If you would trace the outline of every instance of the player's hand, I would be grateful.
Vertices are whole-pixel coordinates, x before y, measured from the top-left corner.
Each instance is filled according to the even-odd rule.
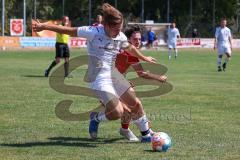
[[[44,23],[40,23],[38,19],[34,21],[32,25],[32,30],[35,32],[39,32],[43,30],[44,30]]]
[[[151,63],[157,63],[157,60],[154,58],[150,56],[146,57],[145,56],[145,61]]]
[[[167,78],[167,76],[165,75],[160,75],[159,80],[161,82],[166,82]]]

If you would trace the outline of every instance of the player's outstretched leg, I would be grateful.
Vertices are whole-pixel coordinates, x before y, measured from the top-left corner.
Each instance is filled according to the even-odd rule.
[[[151,142],[151,137],[150,128],[148,124],[148,120],[143,110],[143,108],[141,102],[136,96],[133,89],[132,88],[128,89],[121,97],[121,101],[125,103],[127,107],[131,110],[133,122],[136,124],[140,131],[142,136],[141,137],[141,142]]]

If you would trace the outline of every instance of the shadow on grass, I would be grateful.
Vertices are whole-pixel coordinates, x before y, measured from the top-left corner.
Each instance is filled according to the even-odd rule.
[[[163,154],[167,152],[161,151],[156,151],[152,150],[148,149],[150,150],[144,150],[144,152],[154,153],[158,153],[159,155],[159,153]]]
[[[1,147],[30,147],[49,146],[62,146],[71,147],[75,147],[94,148],[99,146],[97,145],[101,145],[115,143],[123,143],[121,144],[128,143],[140,143],[138,142],[120,141],[118,140],[123,140],[123,138],[115,138],[111,139],[107,138],[99,138],[95,140],[89,139],[90,138],[70,137],[51,137],[47,139],[51,141],[43,142],[35,142],[17,143],[6,143],[0,144]]]
[[[32,78],[46,78],[46,79],[50,77],[50,76],[47,77],[46,77],[43,75],[21,75],[21,77]],[[61,79],[65,77],[61,76],[51,76],[52,77],[57,77]],[[70,75],[68,78],[72,78],[74,77]]]
[[[112,138],[98,138],[94,140],[89,138],[72,137],[51,137],[47,139],[50,139],[48,140],[61,141],[65,142],[72,141],[80,141],[85,142],[83,141],[93,144],[104,144],[119,143],[132,143],[130,144],[134,143],[138,143],[140,142],[129,141],[123,138],[124,137]]]
[[[57,141],[53,142],[35,142],[19,143],[4,144],[0,144],[0,146],[5,147],[33,147],[50,146],[58,146],[75,147],[84,147],[88,148],[89,147],[91,148],[98,147],[94,144],[87,143],[75,142],[70,142],[72,143],[68,142]]]
[[[21,75],[21,77],[34,78],[45,78],[45,76],[43,75]]]

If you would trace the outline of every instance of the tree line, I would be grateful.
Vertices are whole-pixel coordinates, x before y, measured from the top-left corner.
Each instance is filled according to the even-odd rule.
[[[180,31],[184,37],[189,37],[194,27],[199,30],[201,37],[212,37],[214,33],[215,28],[219,23],[221,17],[225,17],[228,19],[229,25],[233,32],[234,36],[238,36],[238,20],[240,12],[238,0],[169,0],[169,22],[175,21]],[[61,19],[63,14],[69,16],[73,26],[89,25],[89,0],[64,0],[64,5],[62,0],[26,0],[27,30],[27,35],[31,36],[31,20],[35,18],[42,19],[48,20],[51,19]],[[96,16],[100,11],[100,7],[102,3],[107,2],[116,7],[123,13],[126,22],[142,22],[142,0],[91,0],[91,23],[93,23]],[[144,20],[154,20],[155,23],[166,23],[168,19],[168,0],[144,0]],[[23,18],[23,0],[5,0],[5,35],[9,35],[9,23],[11,18]],[[34,11],[34,2],[36,2],[36,14]],[[2,13],[2,6],[1,11]]]

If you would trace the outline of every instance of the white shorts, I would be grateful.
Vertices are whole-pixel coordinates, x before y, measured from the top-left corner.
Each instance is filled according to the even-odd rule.
[[[231,50],[230,46],[218,46],[218,55],[222,55],[226,53],[227,53],[231,55]]]
[[[115,67],[111,70],[108,69],[102,72],[97,76],[95,81],[91,83],[90,87],[93,89],[97,96],[103,103],[105,105],[111,100],[115,98],[119,99],[131,86],[130,84],[118,70]]]
[[[175,42],[168,42],[168,47],[169,49],[173,49],[174,47],[174,50],[177,46],[177,43]]]

